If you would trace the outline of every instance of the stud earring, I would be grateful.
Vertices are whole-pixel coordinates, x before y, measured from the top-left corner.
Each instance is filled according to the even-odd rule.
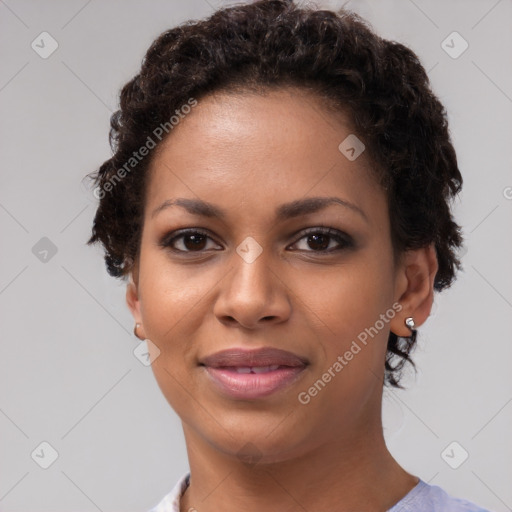
[[[416,326],[415,325],[414,319],[411,317],[407,317],[404,322],[407,327],[412,331],[414,331]]]

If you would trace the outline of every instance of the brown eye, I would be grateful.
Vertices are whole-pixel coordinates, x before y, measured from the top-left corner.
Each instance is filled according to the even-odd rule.
[[[183,238],[183,244],[186,249],[191,251],[205,249],[207,237],[201,234],[186,234],[179,238]]]
[[[193,230],[188,230],[177,233],[175,232],[161,240],[160,246],[171,249],[176,252],[190,253],[191,252],[200,252],[213,247],[207,245],[213,241],[209,235],[201,231]]]
[[[332,228],[310,228],[294,245],[298,250],[302,250],[307,252],[328,253],[346,249],[354,246],[352,238],[339,231]],[[300,242],[305,239],[305,243]]]
[[[307,236],[307,242],[309,247],[316,250],[326,250],[329,245],[331,237],[321,234],[316,234]]]

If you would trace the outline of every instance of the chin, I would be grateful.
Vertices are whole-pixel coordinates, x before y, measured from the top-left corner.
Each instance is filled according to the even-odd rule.
[[[255,420],[248,423],[244,421],[223,422],[224,429],[209,433],[210,441],[215,448],[227,455],[236,457],[248,465],[263,464],[270,464],[285,461],[296,457],[303,453],[311,437],[304,428],[304,424],[300,425],[293,422],[286,423],[281,416],[278,420],[270,421],[259,421]]]

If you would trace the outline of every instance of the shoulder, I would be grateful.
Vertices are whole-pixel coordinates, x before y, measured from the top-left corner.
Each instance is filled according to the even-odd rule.
[[[419,483],[401,500],[391,508],[388,512],[492,512],[464,499],[452,496],[439,486],[430,485],[420,479]]]
[[[180,512],[180,499],[189,484],[190,473],[186,473],[180,478],[172,490],[167,494],[152,508],[147,512]]]

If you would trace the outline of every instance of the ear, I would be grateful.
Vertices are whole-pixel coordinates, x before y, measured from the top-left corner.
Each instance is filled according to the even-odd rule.
[[[434,281],[438,268],[438,264],[435,245],[432,244],[424,248],[407,251],[403,256],[396,274],[395,301],[401,304],[402,308],[399,314],[394,317],[390,324],[391,331],[399,337],[409,337],[411,332],[404,322],[407,317],[413,317],[416,326],[423,324],[429,316],[432,307],[434,296]]]
[[[141,313],[141,309],[140,302],[138,286],[138,270],[135,265],[133,269],[129,275],[129,279],[126,290],[126,301],[134,319],[135,323],[139,323],[138,333],[145,337]]]

